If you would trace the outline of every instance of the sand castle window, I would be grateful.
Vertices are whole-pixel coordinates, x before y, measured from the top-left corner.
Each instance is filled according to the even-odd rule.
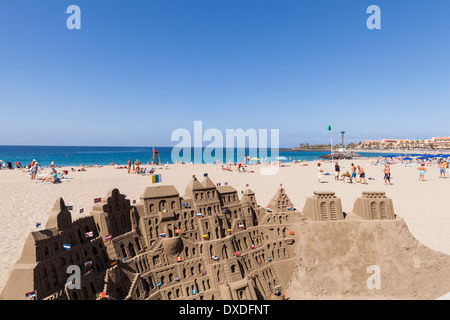
[[[210,192],[208,190],[207,194],[207,198],[210,198]]]
[[[216,195],[215,191],[212,191],[212,196],[215,197]]]
[[[175,205],[176,205],[175,201],[172,201],[171,205],[171,209],[174,210],[175,209]]]
[[[154,212],[155,208],[154,204],[150,204],[149,209],[150,212]]]
[[[133,244],[130,242],[128,246],[128,250],[130,254],[131,257],[134,257],[136,255]]]
[[[44,249],[44,256],[47,256],[49,254],[49,250],[47,246],[45,246]]]
[[[137,247],[140,252],[141,248],[138,238],[135,238],[135,242]]]
[[[166,201],[165,200],[161,200],[159,204],[159,211],[162,212],[166,205]]]
[[[195,193],[195,198],[197,201],[199,197],[198,193]]]

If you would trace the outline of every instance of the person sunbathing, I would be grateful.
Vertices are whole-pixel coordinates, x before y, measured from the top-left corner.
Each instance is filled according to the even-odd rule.
[[[48,182],[50,183],[54,181],[54,177],[53,176],[49,176],[44,178],[40,181],[43,182]]]

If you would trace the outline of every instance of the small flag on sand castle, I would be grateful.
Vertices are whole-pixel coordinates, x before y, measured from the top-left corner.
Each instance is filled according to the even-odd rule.
[[[143,248],[144,252],[148,247],[147,245],[144,245]]]
[[[243,229],[245,227],[243,226],[245,225],[241,224],[240,223],[239,228]]]
[[[208,272],[205,270],[204,270],[202,271],[202,275],[204,275]]]
[[[26,293],[26,298],[31,298],[36,296],[36,291],[34,291]]]
[[[270,257],[268,258],[269,262],[272,261],[272,257]]]
[[[175,276],[174,279],[176,281],[180,281],[180,276]]]
[[[208,175],[208,173],[204,173],[204,177],[207,177]]]
[[[39,228],[41,226],[41,222],[37,222],[36,224],[36,228]]]
[[[106,296],[105,292],[101,292],[96,294],[98,300],[99,299],[107,297]]]
[[[217,256],[212,256],[212,260],[216,260],[214,261],[219,260]]]
[[[86,232],[85,234],[85,238],[88,238],[93,237],[93,233],[91,230],[90,232]]]
[[[232,229],[228,229],[228,233],[231,234],[232,233]]]
[[[156,285],[158,287],[159,287],[163,284],[161,282],[157,282]]]
[[[66,206],[66,209],[69,210],[73,210],[73,206]]]
[[[162,175],[160,174],[154,174],[156,175],[152,175],[152,183],[158,183],[162,182]]]
[[[182,262],[182,257],[178,257],[176,258],[177,262]]]
[[[159,234],[161,238],[162,237],[165,237],[167,235],[165,234],[167,233],[163,232]]]
[[[105,240],[111,240],[112,239],[112,235],[110,234],[109,234],[105,236]]]
[[[208,235],[203,235],[202,238],[206,240],[207,238],[208,240]]]
[[[69,250],[71,249],[71,245],[69,244],[63,244],[64,249]]]
[[[292,209],[291,206],[286,207],[287,210],[291,210]]]
[[[252,244],[250,247],[251,249],[255,249],[255,245]]]
[[[178,234],[182,232],[181,229],[176,229],[175,232],[176,233]]]
[[[265,211],[269,211],[269,212],[273,210],[269,209],[271,208],[269,207],[264,208],[267,210]]]
[[[111,266],[113,266],[117,264],[117,260],[115,259],[111,261]]]
[[[199,211],[196,215],[198,217],[202,217],[202,215]]]
[[[237,251],[236,254],[236,256],[239,256],[240,255],[240,251]]]
[[[101,202],[101,198],[95,198],[94,201],[94,203],[97,203]]]
[[[197,292],[197,289],[193,289],[192,292],[192,294],[197,294],[198,290]]]
[[[84,263],[85,270],[86,270],[92,267],[92,261],[88,261]]]

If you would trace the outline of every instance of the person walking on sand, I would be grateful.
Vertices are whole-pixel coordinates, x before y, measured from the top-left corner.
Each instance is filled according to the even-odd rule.
[[[31,168],[31,180],[35,180],[37,171],[37,163],[35,163]]]
[[[323,169],[321,167],[321,163],[319,163],[317,164],[318,176],[318,181],[319,183],[322,181],[320,181],[323,171]]]
[[[384,176],[385,184],[389,184],[389,185],[391,184],[390,179],[390,166],[389,164],[385,164],[384,172]]]
[[[355,179],[355,183],[357,183],[356,168],[356,167],[352,162],[351,165],[351,172],[350,183],[352,183],[353,178]]]
[[[339,181],[340,169],[340,167],[337,160],[335,163],[335,181]]]
[[[364,184],[367,184],[365,177],[365,173],[363,168],[358,165],[357,167],[359,172],[360,180],[360,184],[362,184],[362,180],[364,180]]]
[[[439,167],[440,171],[440,177],[438,178],[446,178],[446,164],[442,161],[444,160],[441,160],[438,167]]]
[[[131,166],[131,158],[129,159],[127,165],[128,163],[128,174],[130,174]]]
[[[425,173],[427,170],[424,163],[423,162],[419,168],[418,167],[419,173],[419,181],[424,181],[424,177]]]

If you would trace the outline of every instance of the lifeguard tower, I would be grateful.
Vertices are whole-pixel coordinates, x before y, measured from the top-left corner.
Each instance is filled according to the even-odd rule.
[[[153,147],[153,152],[151,161],[151,165],[160,165],[161,163],[160,164],[160,159],[158,151],[154,148]]]

